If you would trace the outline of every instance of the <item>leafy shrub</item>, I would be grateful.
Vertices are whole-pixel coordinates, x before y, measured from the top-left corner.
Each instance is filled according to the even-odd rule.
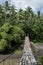
[[[7,46],[7,41],[3,39],[1,39],[0,42],[0,50],[1,52],[4,51]]]

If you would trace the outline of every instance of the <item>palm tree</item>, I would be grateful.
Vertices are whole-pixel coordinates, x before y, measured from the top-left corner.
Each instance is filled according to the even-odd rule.
[[[19,9],[19,14],[18,12],[19,18],[19,20],[23,20],[24,18],[24,13],[22,9]]]
[[[4,18],[3,13],[3,7],[4,6],[0,5],[0,23],[2,26],[3,22],[3,16]]]
[[[38,18],[40,18],[40,11],[37,12]]]

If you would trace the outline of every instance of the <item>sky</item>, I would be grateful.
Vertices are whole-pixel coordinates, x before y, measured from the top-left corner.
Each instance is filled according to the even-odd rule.
[[[8,0],[11,4],[16,5],[14,6],[18,9],[21,8],[24,9],[28,7],[26,6],[30,6],[33,10],[35,12],[39,10],[43,13],[43,0]],[[3,2],[7,0],[0,0],[0,4],[1,4],[5,3]]]

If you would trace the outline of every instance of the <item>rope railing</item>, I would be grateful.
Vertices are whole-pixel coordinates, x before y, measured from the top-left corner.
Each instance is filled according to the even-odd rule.
[[[14,54],[10,54],[10,55],[5,58],[4,58],[0,61],[0,65],[19,65],[21,56],[23,55],[21,53],[20,55]]]

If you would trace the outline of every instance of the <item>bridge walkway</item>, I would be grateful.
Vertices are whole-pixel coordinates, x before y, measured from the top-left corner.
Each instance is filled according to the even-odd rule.
[[[37,65],[37,63],[32,51],[30,41],[28,36],[25,37],[25,43],[24,41],[25,44],[24,45],[23,54],[20,61],[20,65]]]

